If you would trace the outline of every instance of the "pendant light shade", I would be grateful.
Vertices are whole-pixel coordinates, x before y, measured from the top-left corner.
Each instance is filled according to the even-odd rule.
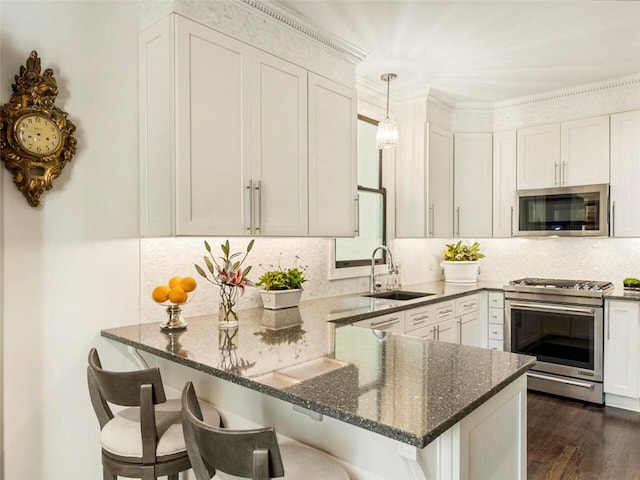
[[[387,83],[387,95],[386,116],[383,121],[379,122],[376,137],[376,145],[378,149],[385,149],[394,147],[398,145],[398,132],[396,122],[389,118],[389,82],[397,77],[397,75],[392,73],[381,75],[381,79]]]

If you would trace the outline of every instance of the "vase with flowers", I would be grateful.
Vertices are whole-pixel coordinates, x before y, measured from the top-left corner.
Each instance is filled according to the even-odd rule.
[[[231,253],[230,243],[227,239],[221,246],[222,256],[214,256],[208,241],[203,242],[208,255],[203,256],[203,260],[206,270],[197,264],[195,266],[197,273],[211,283],[218,286],[220,290],[219,315],[219,326],[227,328],[238,327],[238,317],[235,307],[239,296],[243,295],[246,287],[255,285],[247,277],[252,267],[243,265],[254,244],[254,240],[250,241],[244,252]]]

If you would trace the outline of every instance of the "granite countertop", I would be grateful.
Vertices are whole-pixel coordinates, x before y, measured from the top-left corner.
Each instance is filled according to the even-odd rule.
[[[422,448],[528,370],[536,362],[534,357],[380,332],[349,325],[351,321],[459,296],[485,289],[501,288],[480,283],[470,286],[451,286],[438,282],[407,288],[412,291],[428,291],[434,295],[415,300],[400,302],[351,295],[304,302],[298,307],[280,310],[253,308],[239,311],[240,323],[232,349],[220,348],[216,315],[186,318],[189,324],[186,330],[169,333],[162,332],[156,322],[102,330],[102,336],[263,393],[417,447]]]

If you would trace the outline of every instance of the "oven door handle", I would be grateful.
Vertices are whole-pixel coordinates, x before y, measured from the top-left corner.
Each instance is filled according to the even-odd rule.
[[[527,376],[539,379],[552,381],[555,382],[583,388],[592,389],[596,386],[592,383],[588,383],[563,379],[527,372]]]
[[[594,313],[594,308],[553,305],[540,303],[511,302],[510,305],[511,308],[522,308],[539,310],[544,311],[575,313],[587,314],[590,315]]]

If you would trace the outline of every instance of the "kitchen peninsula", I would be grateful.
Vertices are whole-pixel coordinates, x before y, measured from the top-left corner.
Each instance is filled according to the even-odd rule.
[[[388,311],[405,308],[395,301],[351,295],[302,302],[299,308],[272,311],[259,308],[240,310],[240,326],[232,344],[221,347],[216,315],[188,318],[188,329],[169,333],[161,331],[157,322],[103,330],[102,336],[131,347],[131,353],[142,352],[147,362],[157,361],[166,383],[180,390],[186,380],[195,380],[199,394],[219,407],[228,428],[271,424],[280,434],[326,451],[343,461],[353,479],[445,479],[489,478],[526,478],[526,373],[536,360],[532,357],[405,336],[355,326],[351,323]],[[441,291],[408,303],[413,306],[448,297]],[[460,291],[448,295],[461,295]]]

